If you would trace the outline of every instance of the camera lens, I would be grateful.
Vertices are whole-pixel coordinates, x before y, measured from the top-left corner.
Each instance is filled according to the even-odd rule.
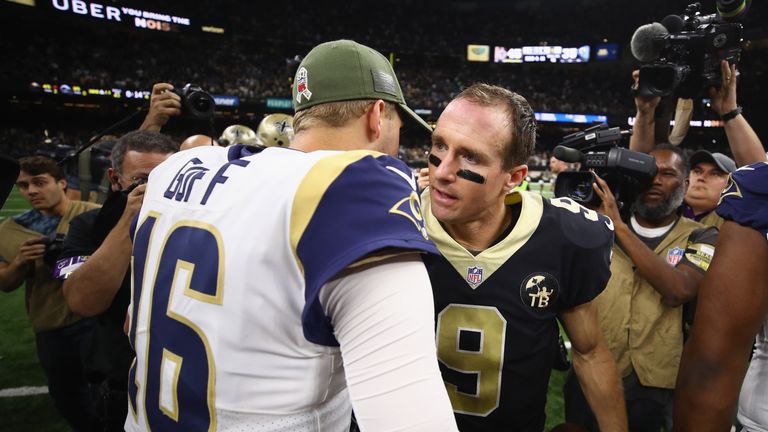
[[[203,92],[193,92],[188,97],[187,102],[191,113],[195,116],[201,118],[206,118],[212,116],[215,108],[215,103],[211,96]]]
[[[581,203],[586,202],[590,199],[593,192],[592,186],[593,180],[583,180],[575,184],[569,195],[569,197]]]

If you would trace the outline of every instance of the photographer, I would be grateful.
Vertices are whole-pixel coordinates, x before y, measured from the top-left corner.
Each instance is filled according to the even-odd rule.
[[[611,277],[605,290],[596,299],[601,329],[613,354],[623,381],[630,431],[659,431],[668,426],[674,386],[683,345],[682,318],[682,305],[696,296],[699,283],[711,260],[717,231],[680,216],[678,211],[683,199],[687,166],[679,148],[668,145],[659,145],[651,153],[656,159],[658,171],[651,184],[634,202],[628,223],[622,220],[613,193],[602,178],[597,177],[593,189],[602,201],[599,211],[614,220],[616,236],[611,265]],[[565,384],[566,420],[597,431],[594,420],[572,373]]]
[[[49,260],[44,260],[47,251],[51,249],[50,239],[55,236],[67,234],[72,218],[85,211],[98,207],[94,204],[70,200],[66,195],[67,183],[62,169],[52,159],[41,156],[20,159],[20,171],[16,183],[22,195],[34,208],[19,215],[5,219],[0,226],[0,290],[7,292],[13,291],[26,282],[26,298],[27,312],[36,337],[37,354],[47,378],[49,392],[61,414],[76,431],[87,430],[88,418],[87,385],[83,377],[81,353],[92,329],[91,320],[83,320],[68,308],[61,293],[61,282],[53,277],[53,267]]]
[[[134,354],[123,331],[123,326],[130,297],[130,285],[129,268],[132,244],[129,232],[130,224],[140,209],[144,194],[146,181],[151,170],[162,162],[177,150],[177,145],[164,135],[149,131],[135,131],[125,135],[118,140],[112,151],[112,166],[108,171],[112,192],[101,211],[87,212],[73,220],[59,262],[74,262],[62,276],[66,277],[63,287],[64,295],[69,306],[80,315],[97,317],[90,348],[85,359],[86,377],[92,385],[92,396],[100,430],[122,430],[127,408],[126,395],[128,370]]]
[[[721,63],[722,85],[718,88],[710,88],[711,108],[724,120],[724,128],[729,145],[737,166],[742,166],[753,163],[766,160],[765,150],[756,134],[742,114],[737,102],[737,74],[736,65],[731,65],[724,59]],[[660,100],[659,96],[646,96],[636,95],[635,100],[637,108],[636,118],[630,143],[630,149],[647,153],[653,149],[655,144],[654,137],[655,120],[653,114]],[[638,76],[634,75],[637,84]]]
[[[741,114],[741,109],[736,102],[736,65],[730,65],[724,59],[721,63],[722,84],[720,88],[709,88],[712,109],[721,116],[728,141],[736,162],[721,153],[710,153],[702,150],[693,154],[689,160],[692,175],[688,178],[689,187],[686,192],[683,211],[685,216],[709,226],[720,226],[724,220],[713,212],[718,203],[720,191],[725,187],[727,176],[739,166],[765,160],[765,152],[759,139],[751,127]],[[635,100],[638,111],[629,148],[638,151],[647,152],[654,148],[653,131],[655,127],[653,113],[659,103],[660,97],[636,95]],[[636,82],[638,77],[634,74]]]

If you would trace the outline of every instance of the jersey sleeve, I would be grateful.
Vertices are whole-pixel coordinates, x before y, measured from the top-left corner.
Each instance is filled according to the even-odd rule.
[[[94,251],[98,248],[99,244],[95,242],[93,235],[93,229],[99,210],[99,208],[82,213],[71,220],[69,229],[62,245],[62,251],[56,263],[53,274],[54,278],[65,278],[83,264]]]
[[[428,240],[420,210],[420,200],[413,174],[401,161],[378,153],[355,151],[332,155],[321,160],[308,173],[297,191],[293,206],[291,222],[291,239],[298,262],[303,271],[306,284],[305,298],[306,302],[302,317],[305,336],[310,341],[325,345],[337,345],[330,322],[318,300],[318,293],[321,287],[344,269],[377,253],[390,250],[438,253],[434,245]]]
[[[553,206],[558,208],[563,235],[565,243],[562,248],[562,263],[564,270],[563,284],[559,309],[569,309],[591,301],[603,291],[611,275],[610,267],[614,237],[613,223],[610,218],[581,206],[567,198],[557,198],[550,201]]]
[[[768,237],[768,162],[759,162],[740,168],[731,174],[726,187],[722,193],[716,212],[723,218],[757,230]]]

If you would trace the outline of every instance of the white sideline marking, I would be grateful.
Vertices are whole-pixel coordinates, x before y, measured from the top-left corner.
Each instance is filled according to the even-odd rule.
[[[16,397],[36,395],[48,393],[47,387],[43,386],[30,387],[29,385],[24,387],[0,389],[0,398],[5,397]]]

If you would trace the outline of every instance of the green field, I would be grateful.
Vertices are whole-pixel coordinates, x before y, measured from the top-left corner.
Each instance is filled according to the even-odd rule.
[[[24,290],[22,288],[10,294],[0,293],[0,390],[28,386],[44,386],[46,382],[45,378],[36,358],[34,336],[28,323],[24,306]],[[29,432],[56,432],[69,430],[65,422],[60,418],[47,394],[42,395],[15,397],[0,397],[0,432],[22,431]],[[547,407],[547,431],[563,421],[563,411],[562,388],[565,378],[565,372],[552,371]],[[0,211],[0,219],[14,215],[30,207],[15,189],[6,204]]]

